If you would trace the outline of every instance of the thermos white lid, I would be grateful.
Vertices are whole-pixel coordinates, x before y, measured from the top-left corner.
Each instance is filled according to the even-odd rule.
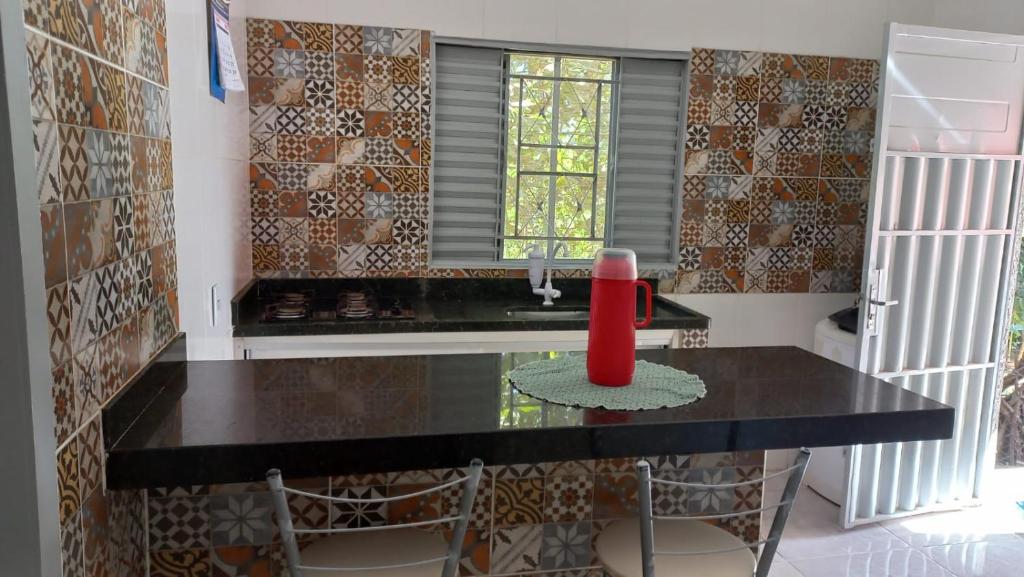
[[[543,281],[545,262],[545,256],[539,243],[535,243],[527,247],[531,249],[528,255],[528,272],[531,285],[535,289],[540,287]]]
[[[615,248],[605,248],[597,251],[594,261],[592,277],[610,280],[626,280],[633,281],[638,279],[638,273],[635,252],[629,249]]]

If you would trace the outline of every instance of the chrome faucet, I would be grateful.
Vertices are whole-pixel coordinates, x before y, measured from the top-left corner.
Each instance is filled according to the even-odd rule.
[[[563,241],[557,241],[554,245],[547,262],[547,277],[546,282],[543,288],[537,287],[533,288],[533,294],[540,296],[544,296],[543,306],[553,306],[553,299],[561,298],[562,292],[552,287],[552,270],[554,261],[560,250],[567,255],[568,253],[568,245]]]

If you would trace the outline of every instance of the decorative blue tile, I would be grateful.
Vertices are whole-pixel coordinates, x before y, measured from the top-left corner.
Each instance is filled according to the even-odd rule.
[[[210,524],[212,544],[216,546],[227,545],[254,545],[270,543],[273,537],[272,506],[270,493],[244,493],[240,494],[217,495],[210,497]]]
[[[89,169],[87,175],[87,186],[91,198],[101,198],[114,196],[114,172],[112,135],[108,132],[90,129],[85,131],[85,150]]]
[[[170,138],[169,95],[169,91],[147,82],[142,82],[144,112],[143,110],[143,125],[146,136],[164,139]]]
[[[392,28],[380,27],[370,27],[368,26],[363,28],[363,50],[365,54],[381,54],[388,55],[392,54],[394,38],[394,31]]]
[[[781,80],[781,93],[779,99],[780,103],[795,104],[803,104],[807,98],[807,89],[806,80],[802,79],[792,79],[788,78]]]
[[[591,521],[586,521],[571,523],[559,523],[545,524],[543,528],[541,564],[541,568],[546,570],[584,567],[591,564]]]
[[[855,276],[852,271],[844,270],[836,270],[832,272],[830,292],[842,293],[845,292],[854,292],[856,289]]]
[[[731,182],[730,176],[706,176],[705,198],[709,200],[723,200],[728,199]]]
[[[796,206],[794,202],[788,201],[774,201],[772,207],[772,214],[771,218],[772,224],[792,224],[796,222]]]
[[[731,483],[735,477],[735,470],[727,468],[717,468],[715,469],[694,469],[689,471],[687,482],[709,485],[705,487],[688,487],[689,507],[689,513],[711,514],[726,513],[731,512],[735,495],[732,487],[721,488],[710,486]]]
[[[299,50],[276,49],[274,52],[274,67],[273,71],[275,76],[287,78],[304,78],[306,74],[306,57],[304,52]]]

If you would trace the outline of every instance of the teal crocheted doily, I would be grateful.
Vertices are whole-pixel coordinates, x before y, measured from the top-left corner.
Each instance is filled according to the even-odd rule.
[[[706,396],[706,387],[698,376],[670,367],[638,359],[632,384],[624,387],[605,387],[592,384],[587,377],[586,355],[561,355],[555,358],[532,362],[513,369],[509,374],[509,379],[517,390],[527,395],[544,401],[571,406],[617,410],[639,410],[675,407],[691,403]]]

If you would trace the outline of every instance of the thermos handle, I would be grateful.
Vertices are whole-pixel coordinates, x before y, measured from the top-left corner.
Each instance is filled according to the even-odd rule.
[[[650,284],[643,280],[635,281],[636,285],[645,289],[646,296],[645,301],[645,319],[641,322],[635,322],[635,328],[640,329],[648,327],[652,321],[652,288]]]

